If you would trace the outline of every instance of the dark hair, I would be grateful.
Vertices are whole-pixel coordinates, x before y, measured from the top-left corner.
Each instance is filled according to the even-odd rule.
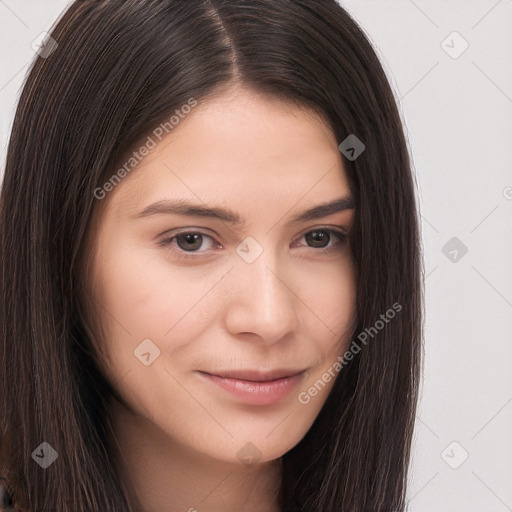
[[[409,460],[421,373],[423,297],[419,226],[412,169],[400,115],[387,77],[368,38],[347,12],[333,0],[75,0],[50,32],[58,47],[34,60],[20,97],[9,144],[0,206],[1,254],[1,447],[0,474],[7,478],[22,508],[32,511],[137,511],[107,451],[114,441],[107,399],[112,390],[99,369],[99,352],[81,314],[84,248],[92,214],[99,205],[93,192],[107,181],[122,158],[139,140],[192,97],[201,103],[236,83],[264,94],[313,109],[328,122],[339,144],[353,133],[366,147],[357,159],[342,157],[356,206],[350,242],[357,272],[356,333],[368,332],[394,304],[402,309],[341,371],[317,419],[300,443],[283,456],[283,478],[280,497],[283,512],[400,512],[404,510]],[[30,455],[44,441],[59,453],[59,461],[43,471]]]

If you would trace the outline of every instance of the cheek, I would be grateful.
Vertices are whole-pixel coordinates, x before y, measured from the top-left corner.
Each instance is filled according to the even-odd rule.
[[[309,418],[311,422],[316,418],[327,399],[339,374],[339,358],[349,347],[354,324],[356,292],[355,274],[351,263],[329,271],[329,276],[322,273],[316,280],[317,286],[324,285],[317,293],[309,295],[311,307],[321,320],[315,323],[318,329],[316,333],[311,329],[310,336],[316,346],[317,363],[309,372],[297,395],[298,406],[304,416]]]
[[[318,265],[313,272],[303,274],[300,280],[302,292],[301,297],[311,312],[309,326],[316,334],[311,338],[316,340],[323,353],[330,356],[343,348],[347,343],[352,332],[356,303],[356,293],[355,266],[347,254],[339,260],[322,265]]]
[[[135,350],[143,340],[150,339],[155,343],[162,354],[175,350],[190,343],[202,330],[212,315],[212,305],[207,296],[209,292],[219,280],[216,275],[222,275],[220,271],[216,272],[202,270],[198,267],[194,270],[176,266],[167,261],[162,253],[146,247],[136,248],[133,244],[127,245],[113,241],[97,256],[96,265],[94,295],[103,323],[106,328],[107,344],[110,348],[110,352],[115,352],[115,360],[120,364],[131,365]]]

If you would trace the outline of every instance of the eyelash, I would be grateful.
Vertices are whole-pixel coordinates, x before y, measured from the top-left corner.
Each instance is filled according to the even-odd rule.
[[[172,247],[172,241],[181,236],[188,235],[199,235],[213,239],[212,236],[200,231],[183,231],[173,235],[171,238],[167,238],[159,242],[159,245],[172,252],[177,254],[179,258],[191,260],[197,260],[203,256],[194,256],[193,254],[198,254],[198,251],[185,251],[180,248],[176,249]],[[333,245],[323,248],[317,248],[316,252],[322,254],[328,254],[337,250],[342,250],[347,244],[347,236],[343,231],[330,228],[324,228],[320,227],[311,230],[304,233],[300,238],[302,238],[311,233],[318,232],[324,232],[335,235],[340,240],[339,244],[333,246]]]

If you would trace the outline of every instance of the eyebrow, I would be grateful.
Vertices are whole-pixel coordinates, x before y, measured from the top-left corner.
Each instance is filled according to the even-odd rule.
[[[143,218],[159,214],[171,214],[183,216],[200,217],[220,220],[228,223],[234,227],[242,228],[246,225],[246,221],[238,214],[231,210],[220,207],[214,207],[193,203],[186,200],[162,200],[150,205],[140,212],[132,217],[136,219]],[[289,222],[291,224],[320,219],[341,211],[352,209],[354,208],[354,202],[352,197],[347,196],[323,203],[300,213],[293,217]]]

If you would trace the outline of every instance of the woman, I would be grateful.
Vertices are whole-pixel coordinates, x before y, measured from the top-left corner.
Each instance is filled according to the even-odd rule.
[[[2,285],[2,405],[1,472],[15,510],[88,511],[229,511],[374,512],[403,511],[421,364],[422,268],[413,177],[404,134],[392,91],[376,55],[361,29],[334,0],[186,0],[85,1],[71,3],[30,71],[20,99],[10,140],[0,206]]]

